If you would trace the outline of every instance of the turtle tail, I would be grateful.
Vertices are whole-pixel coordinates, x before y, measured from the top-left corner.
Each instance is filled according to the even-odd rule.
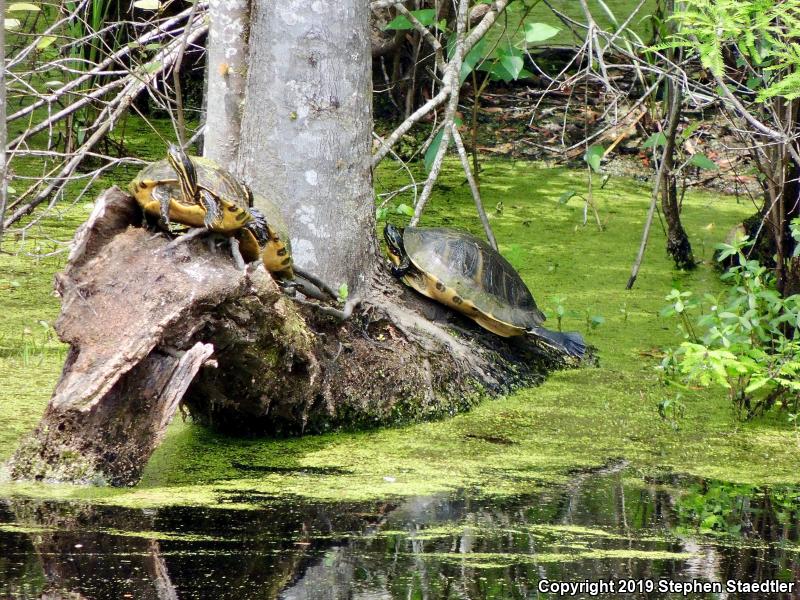
[[[540,327],[532,327],[528,333],[545,341],[545,344],[555,348],[563,353],[580,359],[585,355],[586,345],[583,336],[577,332],[556,332]]]

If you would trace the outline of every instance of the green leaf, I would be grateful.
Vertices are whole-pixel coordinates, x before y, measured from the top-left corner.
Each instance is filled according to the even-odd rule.
[[[427,26],[434,25],[436,13],[435,9],[423,9],[410,12],[422,25]],[[385,30],[407,30],[415,28],[405,15],[399,15],[382,28]]]
[[[444,133],[444,129],[441,129],[434,138],[424,155],[424,163],[426,171],[430,172],[437,153],[441,144]]]
[[[461,68],[460,75],[460,83],[463,83],[478,63],[482,61],[485,57],[486,45],[485,39],[481,39],[464,58]]]
[[[680,135],[683,140],[689,139],[699,127],[701,125],[701,121],[694,121],[684,128]]]
[[[151,74],[159,72],[163,67],[163,63],[160,61],[151,61],[142,66],[145,72]]]
[[[648,139],[642,144],[642,148],[652,148],[665,145],[667,140],[665,135],[661,132],[657,132],[648,137]]]
[[[338,290],[338,300],[342,303],[346,301],[349,295],[349,291],[347,283],[342,283]]]
[[[41,8],[33,4],[29,3],[19,2],[21,3],[13,3],[8,6],[7,11],[10,12],[40,12]]]
[[[764,83],[764,79],[761,77],[751,77],[746,80],[745,86],[752,90],[757,90],[761,88]]]
[[[408,216],[411,217],[414,215],[414,209],[405,203],[401,203],[401,204],[397,206],[394,210],[395,214]]]
[[[574,190],[568,190],[562,193],[557,202],[560,205],[566,204],[570,199],[577,195],[577,192]]]
[[[513,77],[502,63],[498,61],[494,61],[488,64],[486,63],[479,69],[489,72],[493,80],[500,80],[507,83],[513,80]]]
[[[718,166],[710,159],[705,155],[701,153],[697,153],[692,156],[688,162],[693,165],[706,170],[718,170]]]
[[[36,45],[36,49],[40,51],[45,49],[51,45],[57,40],[57,36],[42,36],[39,40]]]
[[[604,154],[605,150],[602,145],[592,145],[587,150],[584,156],[584,160],[591,169],[597,173],[601,173],[601,160]]]
[[[161,5],[160,0],[136,0],[133,4],[134,7],[144,10],[156,10],[160,9]]]
[[[4,30],[15,30],[20,28],[21,24],[18,19],[10,19],[6,18],[4,22]]]
[[[525,27],[525,38],[527,43],[535,43],[547,40],[557,35],[560,30],[545,23],[528,23]]]
[[[593,315],[595,316],[591,316],[589,323],[591,328],[594,329],[598,327],[604,323],[605,322],[605,318],[603,316],[599,315]]]
[[[512,79],[516,80],[519,76],[524,66],[524,61],[522,57],[514,55],[505,55],[500,58],[500,62],[508,72]]]

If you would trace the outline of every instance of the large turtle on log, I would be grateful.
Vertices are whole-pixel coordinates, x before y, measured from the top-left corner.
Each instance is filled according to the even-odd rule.
[[[251,209],[253,196],[249,188],[240,182],[229,172],[210,159],[188,155],[178,146],[170,144],[166,158],[145,167],[129,184],[129,189],[145,213],[161,218],[166,225],[173,221],[193,227],[202,227],[215,232],[231,234],[239,230],[252,219]]]
[[[529,335],[539,344],[575,358],[582,358],[585,352],[585,342],[578,332],[555,332],[541,326],[546,317],[538,308],[530,291],[515,269],[503,256],[481,240],[467,233],[447,228],[406,227],[402,230],[388,223],[383,231],[393,265],[392,273],[407,285],[424,295],[440,302],[467,316],[484,328],[502,337]]]
[[[129,189],[145,213],[160,218],[166,226],[172,221],[195,228],[179,239],[180,244],[208,231],[230,236],[234,259],[240,269],[244,267],[244,263],[261,259],[268,271],[282,279],[293,279],[294,275],[288,229],[277,208],[266,198],[254,195],[251,189],[211,159],[187,155],[180,147],[171,144],[166,158],[148,165],[129,183]]]

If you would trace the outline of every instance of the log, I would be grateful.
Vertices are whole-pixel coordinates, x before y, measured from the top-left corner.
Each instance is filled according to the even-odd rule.
[[[131,486],[136,483],[181,402],[196,422],[239,435],[290,435],[435,418],[467,409],[482,398],[540,381],[548,369],[564,365],[561,357],[549,355],[525,339],[502,339],[398,284],[384,268],[368,276],[369,286],[354,317],[342,323],[311,303],[300,304],[287,295],[258,263],[237,271],[227,249],[210,249],[202,238],[169,248],[170,236],[142,225],[142,216],[133,198],[113,187],[100,197],[88,221],[79,229],[65,271],[56,277],[56,288],[62,299],[62,312],[55,326],[59,338],[70,345],[64,368],[39,426],[20,445],[9,463],[13,478]]]

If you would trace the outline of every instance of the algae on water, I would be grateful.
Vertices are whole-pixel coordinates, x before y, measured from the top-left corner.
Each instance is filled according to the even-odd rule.
[[[670,391],[662,388],[655,369],[660,349],[678,340],[674,324],[657,316],[668,291],[674,286],[716,294],[722,286],[709,264],[713,245],[749,211],[732,198],[700,193],[686,194],[683,219],[698,255],[708,261],[693,273],[676,272],[664,252],[664,237],[656,227],[635,289],[624,290],[649,199],[649,188],[629,179],[615,178],[594,192],[606,230],[582,226],[582,206],[557,203],[564,191],[583,185],[584,173],[520,161],[485,160],[481,179],[487,206],[502,202],[502,211],[490,209],[490,218],[501,248],[523,276],[555,329],[554,307],[560,303],[566,309],[561,328],[581,331],[598,350],[600,366],[553,373],[543,385],[484,403],[454,418],[396,428],[275,440],[232,439],[177,420],[146,469],[142,483],[128,491],[13,485],[0,492],[78,498],[134,506],[185,504],[220,505],[246,489],[257,495],[293,494],[330,501],[431,494],[465,488],[484,494],[509,495],[533,490],[549,483],[565,481],[571,472],[624,458],[642,472],[677,471],[743,483],[797,482],[795,433],[781,418],[740,424],[732,434],[734,420],[726,399],[708,392],[686,400],[686,413],[677,430],[658,416],[657,403]],[[47,335],[39,320],[51,326],[58,312],[58,301],[51,293],[52,276],[64,262],[63,254],[34,264],[27,255],[0,255],[0,279],[20,284],[3,295],[4,320],[0,324],[0,422],[0,458],[8,458],[21,435],[35,425],[48,400],[64,356],[64,346]],[[461,227],[481,236],[470,194],[456,165],[450,163],[441,178],[441,192],[434,196],[422,224]],[[49,237],[66,241],[88,209],[80,205],[45,230]],[[386,165],[378,171],[377,186],[390,187],[398,176]],[[268,474],[236,466],[281,467]],[[26,335],[35,340],[26,355],[19,342]],[[590,329],[591,316],[604,316],[603,325]],[[500,432],[506,443],[491,443]]]

